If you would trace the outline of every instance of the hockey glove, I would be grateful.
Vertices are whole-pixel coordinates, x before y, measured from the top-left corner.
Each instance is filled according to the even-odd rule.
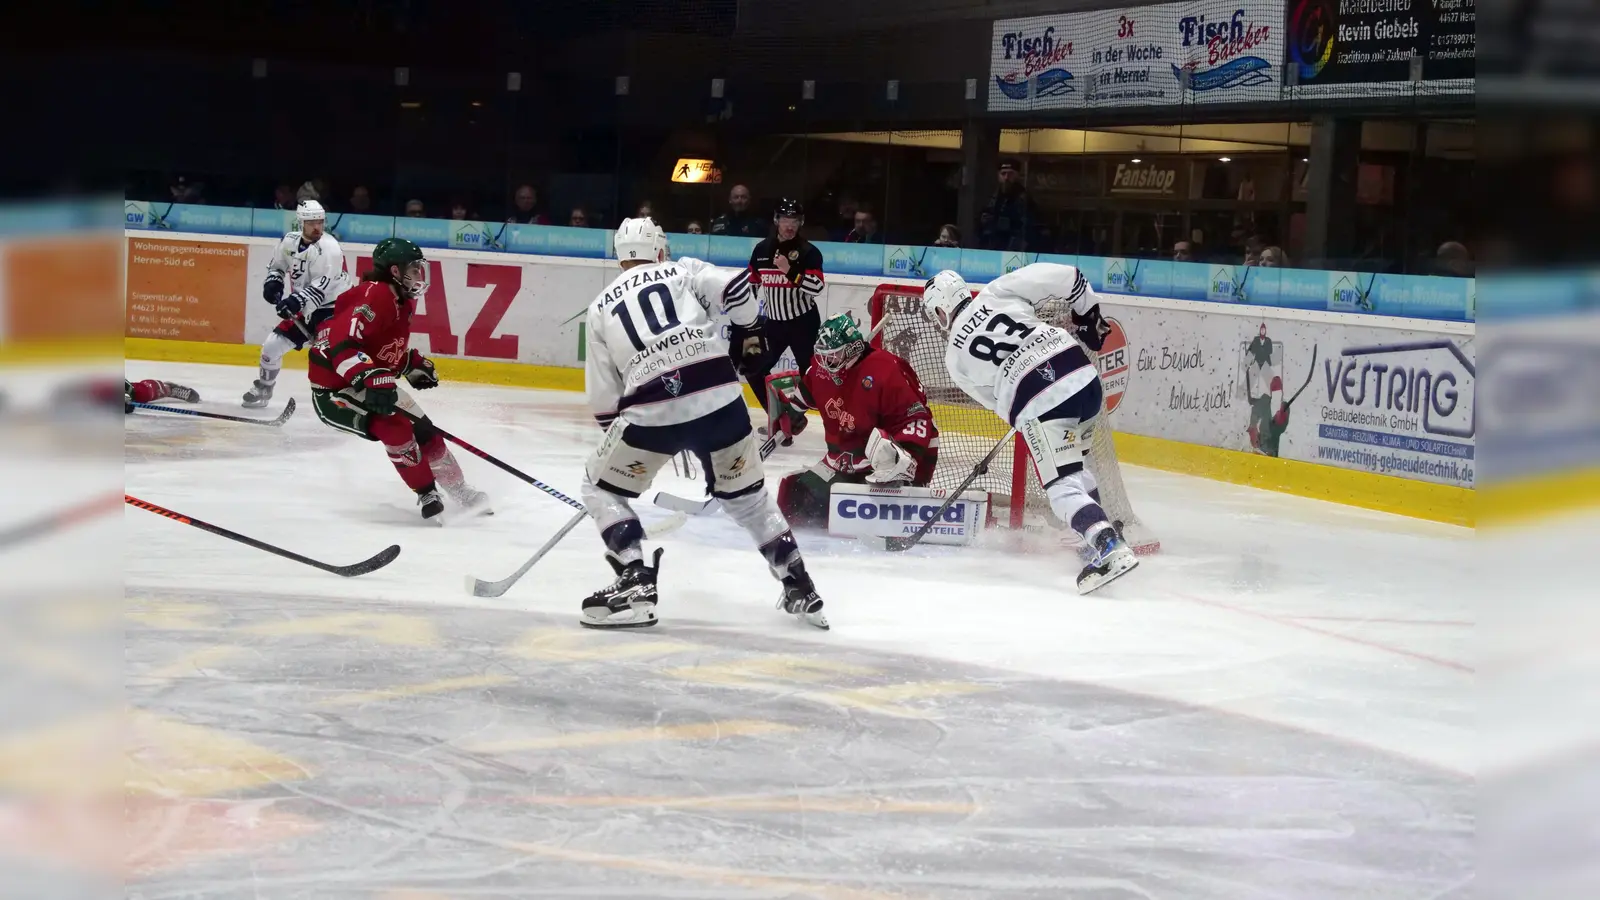
[[[1093,351],[1099,352],[1103,346],[1106,337],[1110,331],[1110,325],[1101,315],[1098,305],[1090,308],[1088,312],[1081,316],[1074,312],[1071,317],[1074,332],[1079,341]]]
[[[398,404],[398,388],[394,373],[387,369],[376,367],[367,370],[360,375],[351,387],[365,392],[359,402],[372,416],[384,416],[395,412]]]
[[[303,297],[297,292],[280,298],[276,303],[277,312],[281,319],[292,319],[301,312],[303,307]]]
[[[917,466],[916,460],[909,452],[887,437],[881,429],[875,429],[870,436],[867,445],[867,458],[872,470],[867,476],[867,482],[882,484],[909,483],[915,478]]]
[[[283,295],[284,289],[284,283],[281,277],[270,277],[264,282],[263,289],[263,297],[270,304],[277,305]]]
[[[409,354],[404,376],[411,386],[419,390],[431,389],[439,384],[439,379],[433,362],[413,348]]]

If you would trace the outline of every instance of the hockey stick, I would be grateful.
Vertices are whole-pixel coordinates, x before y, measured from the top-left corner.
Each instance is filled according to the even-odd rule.
[[[344,577],[352,577],[366,574],[386,566],[398,556],[401,550],[400,545],[392,545],[366,560],[347,566],[336,566],[321,562],[246,536],[193,518],[125,494],[124,499],[127,504],[273,554]]]
[[[955,501],[975,480],[988,472],[991,463],[1000,450],[1010,443],[1017,430],[1014,426],[1007,433],[972,470],[967,477],[959,486],[949,493],[937,511],[919,527],[917,531],[910,536],[901,538],[893,537],[886,538],[886,548],[892,551],[905,551],[916,545],[941,518],[945,512]]]
[[[31,539],[46,536],[102,514],[114,508],[115,496],[108,494],[67,508],[46,514],[0,531],[0,551]]]
[[[721,505],[715,497],[709,497],[703,500],[694,500],[667,492],[657,492],[653,502],[658,506],[688,515],[705,515],[715,512]],[[768,437],[760,447],[759,453],[762,460],[767,459],[774,451],[777,445],[776,437]]]
[[[282,426],[292,415],[296,407],[295,398],[290,398],[281,414],[273,419],[252,418],[171,407],[134,401],[129,401],[133,407],[156,411],[243,423],[276,427]]]
[[[585,508],[581,503],[534,477],[518,469],[436,425],[434,427],[441,437],[518,479],[581,511]],[[408,411],[401,411],[415,422],[422,418]]]
[[[1314,375],[1315,369],[1315,364],[1317,360],[1318,345],[1314,344],[1312,357],[1308,367],[1308,374],[1305,382],[1288,401],[1284,405],[1286,409],[1292,405],[1309,385]]]
[[[478,597],[495,598],[503,595],[545,555],[574,528],[587,517],[587,513],[580,511],[543,545],[521,566],[507,578],[494,582],[486,582],[468,575],[466,580],[468,589],[472,595]]]

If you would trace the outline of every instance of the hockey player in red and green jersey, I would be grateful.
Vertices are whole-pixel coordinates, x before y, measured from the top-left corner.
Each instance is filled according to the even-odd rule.
[[[909,363],[887,351],[871,347],[863,338],[854,319],[846,313],[829,318],[820,328],[812,364],[803,378],[795,371],[769,376],[769,393],[782,402],[771,405],[775,420],[782,422],[781,412],[819,409],[824,425],[827,456],[810,469],[791,474],[779,484],[778,505],[793,526],[823,526],[827,522],[830,487],[833,483],[864,483],[924,487],[930,483],[937,460],[938,435],[923,388]]]
[[[486,503],[486,496],[469,486],[442,435],[396,380],[403,376],[418,391],[435,387],[439,382],[433,362],[409,346],[411,322],[417,298],[425,293],[429,278],[429,264],[416,244],[403,238],[387,238],[375,245],[372,269],[362,275],[360,283],[337,297],[332,315],[319,328],[310,357],[309,375],[317,417],[332,427],[382,444],[403,481],[416,493],[423,518],[431,520],[443,511],[440,488],[459,506],[476,509]]]

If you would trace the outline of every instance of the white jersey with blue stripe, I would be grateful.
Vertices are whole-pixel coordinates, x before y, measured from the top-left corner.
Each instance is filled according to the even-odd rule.
[[[1093,359],[1072,333],[1043,319],[1040,308],[1069,306],[1075,314],[1084,315],[1100,301],[1075,266],[1041,262],[1024,266],[989,283],[961,309],[951,325],[945,356],[946,368],[961,390],[1014,425],[1036,418],[1071,397],[1098,377]]]
[[[286,281],[285,296],[296,295],[302,300],[302,316],[309,322],[314,313],[323,308],[331,309],[336,298],[351,286],[342,251],[337,239],[325,231],[315,242],[305,242],[300,231],[286,233],[269,260],[266,281]]]
[[[754,322],[760,308],[746,270],[720,269],[700,260],[686,257],[679,260],[639,265],[624,270],[589,306],[586,328],[586,394],[595,417],[603,427],[618,419],[641,426],[667,426],[692,421],[742,399],[742,389],[730,358],[726,321],[746,327]]]

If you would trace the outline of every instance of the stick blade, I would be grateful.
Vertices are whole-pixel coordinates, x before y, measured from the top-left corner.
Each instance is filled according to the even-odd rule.
[[[395,560],[401,552],[401,545],[392,545],[367,560],[348,566],[331,568],[334,573],[344,577],[354,577],[370,573],[386,566]]]
[[[267,423],[275,427],[282,426],[293,414],[296,408],[296,400],[292,396],[288,400],[282,413],[276,418]]]
[[[468,588],[473,596],[484,598],[497,598],[503,596],[514,582],[515,578],[497,582],[486,582],[467,575]]]

